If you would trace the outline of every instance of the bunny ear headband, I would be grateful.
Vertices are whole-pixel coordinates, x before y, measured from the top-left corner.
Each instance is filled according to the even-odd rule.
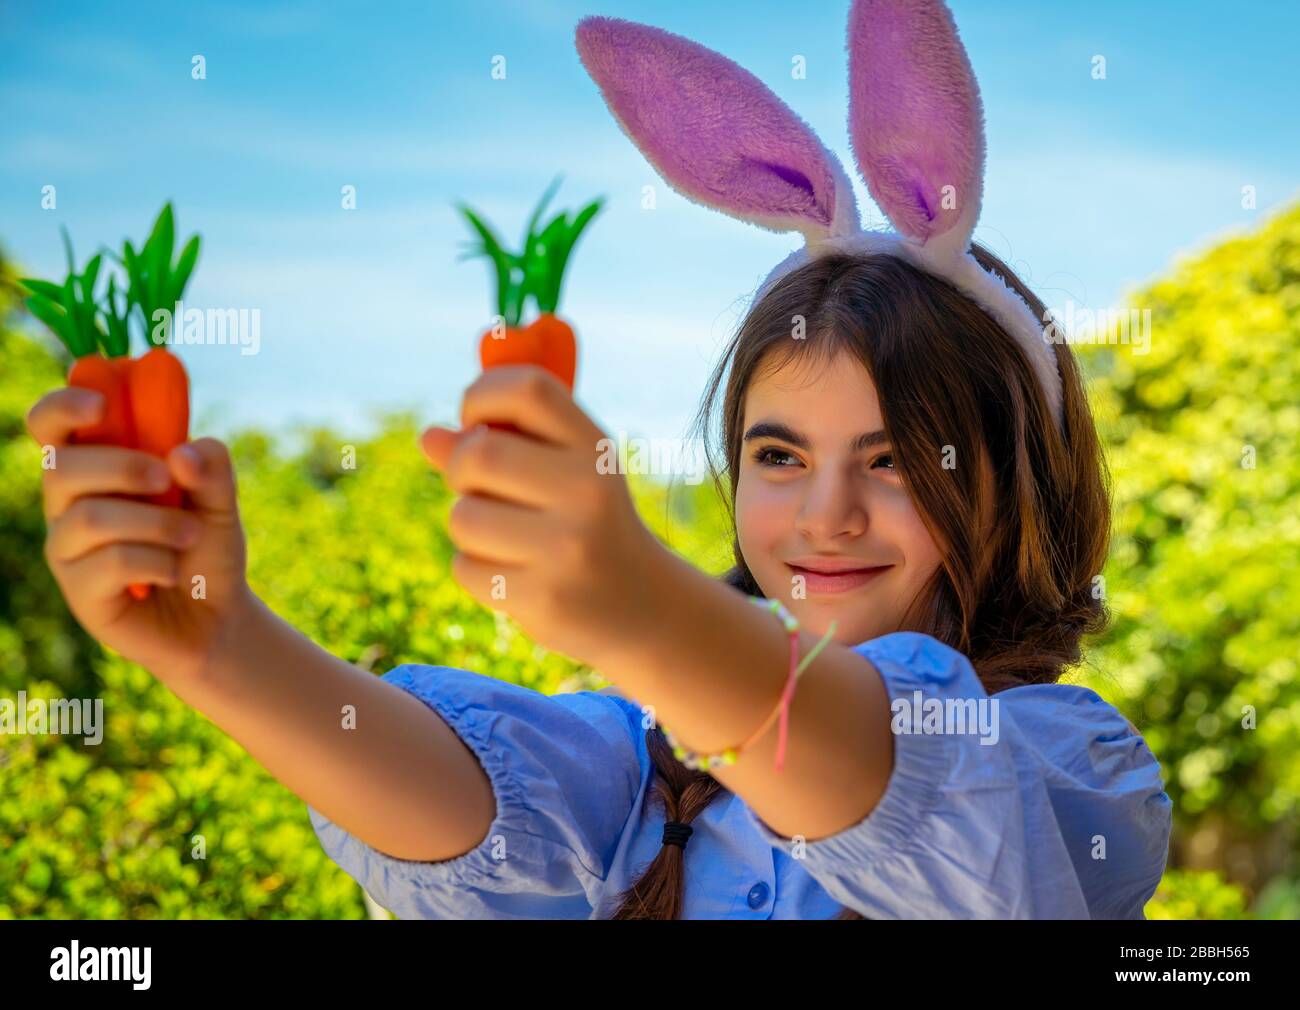
[[[982,108],[976,80],[948,9],[940,0],[854,0],[849,16],[850,132],[854,155],[870,193],[897,231],[863,231],[852,186],[840,163],[796,114],[754,76],[727,58],[680,35],[621,19],[592,15],[576,26],[577,51],[622,129],[675,190],[691,200],[770,230],[801,232],[806,244],[774,268],[759,288],[759,299],[780,276],[830,251],[868,251],[894,255],[953,284],[1014,337],[1030,361],[1058,423],[1062,423],[1062,383],[1053,351],[1034,312],[1000,277],[983,269],[968,250],[981,207],[985,152]]]

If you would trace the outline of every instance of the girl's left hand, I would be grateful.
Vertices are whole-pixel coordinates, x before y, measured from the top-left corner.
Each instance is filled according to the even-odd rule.
[[[458,549],[451,566],[456,581],[484,606],[509,613],[535,642],[595,666],[609,649],[642,633],[649,622],[652,564],[665,550],[637,515],[623,473],[600,473],[596,465],[606,436],[576,404],[565,385],[537,365],[503,365],[488,370],[466,389],[462,403],[460,432],[433,426],[421,435],[422,449],[458,497],[449,514],[448,533]],[[522,433],[489,428],[488,421],[513,423]]]

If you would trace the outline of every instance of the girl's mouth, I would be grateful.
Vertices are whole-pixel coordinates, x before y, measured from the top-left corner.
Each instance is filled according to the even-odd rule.
[[[787,563],[787,567],[796,575],[805,577],[805,587],[809,592],[824,593],[837,593],[850,591],[868,583],[893,566],[882,566],[836,572],[818,572]]]

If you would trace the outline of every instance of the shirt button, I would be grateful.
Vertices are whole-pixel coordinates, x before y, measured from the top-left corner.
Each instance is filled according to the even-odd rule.
[[[758,882],[749,892],[747,898],[748,903],[751,908],[756,909],[760,907],[766,902],[769,892],[769,888],[767,884],[763,882]]]

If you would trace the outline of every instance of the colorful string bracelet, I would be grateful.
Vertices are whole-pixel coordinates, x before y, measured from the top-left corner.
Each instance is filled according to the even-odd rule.
[[[790,671],[780,701],[761,726],[743,744],[709,755],[702,755],[683,747],[666,725],[660,723],[659,727],[673,750],[674,756],[689,769],[706,771],[715,767],[734,764],[740,754],[764,734],[774,719],[780,718],[778,741],[774,769],[780,771],[783,767],[787,736],[789,707],[798,679],[831,638],[837,624],[833,620],[826,633],[800,662],[798,658],[798,638],[799,622],[780,601],[749,595],[748,599],[757,606],[769,611],[780,620],[790,637],[791,653]]]

